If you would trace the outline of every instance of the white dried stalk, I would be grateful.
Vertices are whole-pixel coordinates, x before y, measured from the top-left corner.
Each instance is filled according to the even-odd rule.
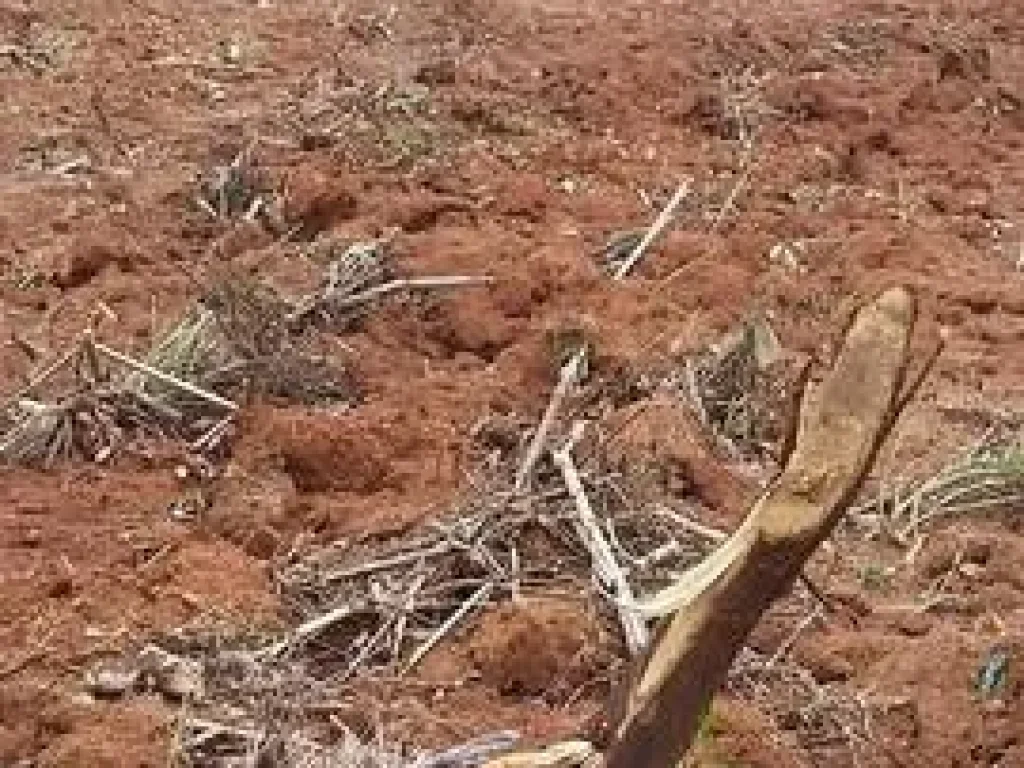
[[[528,490],[533,470],[543,451],[546,440],[562,402],[581,374],[586,355],[586,346],[581,346],[561,369],[559,381],[553,392],[539,426],[532,439],[515,481],[515,489],[520,492]],[[619,266],[613,275],[616,280],[624,279],[658,236],[667,228],[677,208],[689,193],[692,182],[688,179],[680,184],[672,198],[630,254]]]
[[[290,648],[295,647],[323,632],[335,624],[360,612],[360,608],[346,604],[333,609],[302,624],[293,631],[290,636],[258,652],[259,657],[278,657]]]
[[[413,654],[402,670],[403,675],[411,671],[434,646],[458,624],[473,608],[487,600],[494,587],[492,583],[488,582],[483,585],[466,600]]]
[[[10,397],[4,405],[5,410],[29,394],[35,389],[50,379],[54,375],[69,364],[79,352],[79,346],[77,343],[59,356],[49,365],[33,376],[28,383]]]
[[[629,651],[634,656],[638,655],[647,647],[649,635],[644,619],[628,604],[633,602],[632,591],[625,574],[619,566],[593,511],[570,452],[571,447],[567,446],[552,452],[553,459],[562,472],[567,487],[575,502],[578,515],[577,531],[590,554],[593,567],[600,583],[607,586],[612,590],[617,602],[617,608]]]
[[[93,341],[92,345],[97,351],[113,360],[163,383],[232,411],[238,410],[237,404],[201,387],[164,372],[108,347],[102,343]]]
[[[585,360],[586,350],[582,346],[561,369],[558,383],[553,392],[541,421],[532,439],[523,462],[519,469],[515,482],[515,489],[520,492],[528,491],[534,467],[542,455],[547,438],[563,401],[578,378]]]
[[[678,207],[689,194],[692,181],[688,179],[680,184],[673,196],[637,245],[629,255],[617,268],[614,275],[615,279],[621,280],[628,274],[644,255],[654,241],[670,224]]]

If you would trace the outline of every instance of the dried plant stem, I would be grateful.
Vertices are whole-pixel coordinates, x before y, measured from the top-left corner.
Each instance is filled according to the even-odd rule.
[[[641,653],[648,645],[648,630],[641,615],[624,604],[633,602],[631,588],[625,575],[619,566],[593,511],[570,452],[571,448],[567,446],[552,452],[553,459],[562,472],[565,483],[575,501],[578,517],[577,532],[590,554],[593,567],[600,583],[611,588],[618,602],[617,608],[629,651],[635,656]]]
[[[726,217],[734,206],[739,196],[749,183],[752,167],[749,157],[743,161],[743,169],[720,208],[717,212],[711,224],[709,231],[713,233],[717,231],[724,221]]]
[[[532,439],[515,481],[515,489],[520,492],[528,490],[535,465],[542,455],[547,437],[553,425],[562,402],[578,379],[586,357],[586,348],[581,346],[561,369],[559,381],[553,392],[539,426]],[[613,276],[617,280],[624,279],[654,241],[669,225],[676,210],[690,192],[692,182],[688,179],[680,184],[672,198],[633,250],[618,268]]]
[[[163,383],[232,411],[238,410],[237,404],[201,387],[159,370],[110,348],[99,342],[92,341],[95,350],[113,360]]]
[[[673,196],[640,241],[628,256],[619,266],[613,276],[619,280],[623,279],[643,257],[649,247],[662,233],[670,224],[678,207],[690,193],[691,181],[687,179],[679,185]]]
[[[489,582],[483,585],[466,600],[422,645],[418,647],[404,667],[401,673],[406,674],[414,668],[430,650],[464,618],[478,605],[486,601],[495,586]]]
[[[411,563],[428,559],[445,553],[451,550],[452,546],[449,542],[443,542],[428,548],[404,553],[395,556],[365,563],[331,572],[325,575],[325,580],[333,582],[352,578],[369,574],[377,571],[386,570]]]
[[[79,351],[77,343],[61,355],[49,365],[30,379],[25,385],[8,399],[4,405],[5,409],[22,398],[47,381],[54,375],[73,361]]]
[[[559,381],[553,392],[541,421],[533,436],[525,457],[519,469],[515,482],[515,490],[522,492],[529,490],[533,471],[543,452],[545,443],[563,401],[578,378],[587,352],[581,347],[561,369]]]
[[[290,636],[260,651],[259,655],[265,657],[277,657],[282,655],[285,651],[314,637],[340,621],[360,612],[360,607],[345,604],[314,618],[302,624],[293,631]]]

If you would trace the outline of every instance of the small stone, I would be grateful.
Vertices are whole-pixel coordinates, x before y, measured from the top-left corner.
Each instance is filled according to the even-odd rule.
[[[94,671],[87,676],[86,687],[91,695],[98,698],[118,698],[126,694],[137,685],[140,679],[140,672],[136,669],[125,669],[109,668]]]

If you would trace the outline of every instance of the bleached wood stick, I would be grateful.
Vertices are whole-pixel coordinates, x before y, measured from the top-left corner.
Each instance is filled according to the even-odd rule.
[[[612,589],[617,600],[621,602],[616,606],[631,655],[636,656],[646,648],[648,641],[648,631],[644,620],[639,613],[627,605],[633,601],[631,588],[625,575],[619,566],[593,511],[570,452],[571,448],[567,446],[551,452],[553,459],[562,472],[567,488],[575,500],[579,521],[577,528],[580,537],[590,553],[593,567],[602,583]]]
[[[432,634],[413,654],[402,670],[403,674],[407,673],[419,663],[422,659],[442,638],[476,606],[487,600],[493,588],[493,583],[487,582],[474,593]]]
[[[299,626],[286,638],[258,652],[257,656],[270,657],[275,657],[280,655],[286,650],[319,634],[331,626],[359,612],[360,608],[345,604],[329,611],[306,622]]]
[[[559,380],[553,392],[541,421],[532,439],[523,462],[519,469],[515,482],[515,490],[520,491],[528,491],[534,467],[542,455],[546,441],[562,403],[570,389],[577,380],[586,355],[585,348],[581,347],[561,369]]]
[[[682,202],[689,194],[692,182],[688,179],[680,184],[673,196],[637,245],[629,255],[619,266],[614,275],[615,278],[621,280],[628,274],[644,255],[647,250],[654,241],[668,226],[671,222],[676,210]]]
[[[163,383],[218,405],[232,411],[238,410],[237,404],[201,387],[155,368],[106,346],[99,342],[93,341],[92,346],[99,352],[113,360]]]

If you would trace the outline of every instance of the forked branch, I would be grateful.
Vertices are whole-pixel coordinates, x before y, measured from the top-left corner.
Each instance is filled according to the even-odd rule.
[[[870,470],[878,452],[921,377],[911,380],[906,391],[910,341],[916,320],[916,301],[907,290],[895,287],[861,309],[847,331],[839,358],[822,384],[803,399],[793,449],[782,473],[752,508],[741,527],[711,555],[665,591],[632,606],[650,617],[667,617],[667,627],[646,657],[640,660],[606,760],[606,768],[673,768],[689,748],[707,703],[725,679],[734,658],[765,610],[788,590],[817,546],[831,533]]]

